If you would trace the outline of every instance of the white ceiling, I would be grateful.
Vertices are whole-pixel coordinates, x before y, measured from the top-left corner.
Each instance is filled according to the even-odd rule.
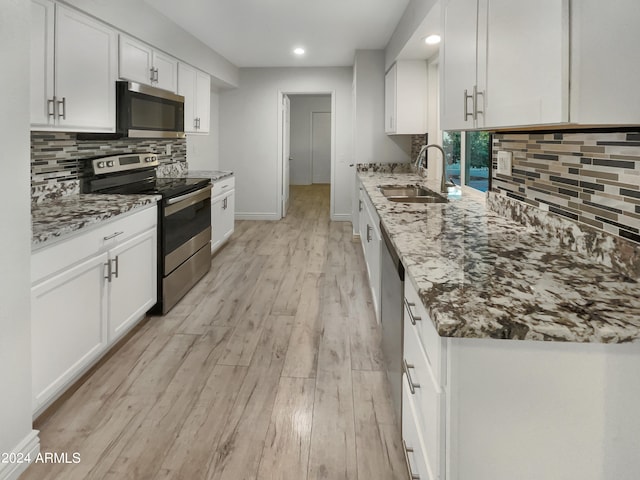
[[[356,49],[384,49],[409,0],[174,0],[144,0],[149,4],[239,67],[329,66],[352,66]],[[303,57],[293,56],[292,49],[300,45],[307,51]]]

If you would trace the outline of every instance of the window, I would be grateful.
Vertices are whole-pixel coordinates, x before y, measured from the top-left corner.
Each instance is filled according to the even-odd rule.
[[[458,185],[466,185],[484,192],[488,190],[491,164],[490,145],[490,132],[476,131],[462,132],[444,131],[443,136],[443,146],[446,153],[446,178],[451,180]]]

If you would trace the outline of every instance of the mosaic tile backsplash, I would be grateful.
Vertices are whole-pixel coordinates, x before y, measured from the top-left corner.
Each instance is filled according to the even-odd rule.
[[[492,187],[493,191],[593,228],[622,238],[640,245],[640,129],[638,132],[550,133],[506,133],[493,135],[493,152]],[[497,175],[497,154],[499,150],[511,151],[513,155],[512,175]]]
[[[157,154],[161,164],[168,164],[176,162],[186,162],[186,139],[135,139],[77,140],[77,133],[55,132],[31,132],[31,178],[32,192],[42,190],[43,186],[77,180],[82,177],[83,165],[81,160],[124,153],[139,153],[148,152]],[[167,145],[170,145],[171,154],[167,155]]]

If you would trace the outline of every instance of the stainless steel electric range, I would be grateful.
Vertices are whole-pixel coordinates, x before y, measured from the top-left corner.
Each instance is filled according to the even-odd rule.
[[[82,178],[82,193],[138,194],[159,194],[163,198],[158,204],[158,302],[151,312],[165,314],[210,270],[211,214],[211,180],[207,178],[157,178],[156,168],[159,164],[157,156],[152,154],[126,154],[93,159],[87,164],[88,168]]]

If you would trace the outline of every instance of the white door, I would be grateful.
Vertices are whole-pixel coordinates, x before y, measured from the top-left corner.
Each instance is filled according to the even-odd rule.
[[[210,111],[211,89],[211,78],[208,74],[198,71],[196,73],[196,88],[195,86],[196,96],[195,115],[198,119],[198,133],[209,133],[210,129]]]
[[[109,285],[110,292],[109,307],[109,326],[108,337],[110,343],[124,333],[132,324],[138,320],[156,303],[157,293],[157,277],[156,248],[157,244],[156,229],[155,227],[117,246],[109,252],[109,260],[111,264],[112,273]]]
[[[183,63],[179,63],[178,68],[178,94],[184,96],[184,124],[185,132],[189,133],[193,133],[197,131],[196,125],[196,70],[192,67]]]
[[[472,95],[473,87],[476,83],[476,52],[477,18],[478,0],[450,0],[444,4],[444,36],[447,40],[442,43],[441,55],[442,81],[440,85],[441,108],[440,117],[442,130],[470,129],[474,127],[473,117],[464,113],[471,114],[473,110],[472,101],[464,94]]]
[[[151,48],[132,39],[123,35],[119,35],[119,77],[128,80],[150,85],[152,84],[153,52]]]
[[[282,192],[282,217],[286,216],[289,204],[290,165],[291,158],[290,155],[290,100],[288,96],[284,94],[282,106],[283,110],[282,120],[283,124],[283,146],[282,150],[283,154],[282,161],[283,169]]]
[[[77,128],[81,130],[102,131],[115,131],[115,87],[116,33],[106,25],[70,9],[58,5],[56,9],[55,52],[55,85],[59,126],[69,129]]]
[[[32,287],[31,292],[31,340],[33,409],[35,411],[60,392],[83,368],[100,355],[107,345],[106,318],[106,283],[104,279],[107,254],[105,253],[88,259],[73,267],[55,275],[51,278]]]
[[[49,113],[53,112],[52,102],[54,94],[53,74],[54,70],[54,55],[53,51],[54,43],[54,4],[47,0],[33,0],[31,4],[31,81],[30,85],[31,91],[30,116],[32,125],[46,125],[53,124]]]
[[[153,66],[156,70],[154,86],[166,90],[176,93],[177,91],[177,73],[178,63],[176,59],[162,53],[154,51],[153,54]]]
[[[331,113],[327,112],[312,112],[312,179],[312,183],[330,183],[331,175]]]

